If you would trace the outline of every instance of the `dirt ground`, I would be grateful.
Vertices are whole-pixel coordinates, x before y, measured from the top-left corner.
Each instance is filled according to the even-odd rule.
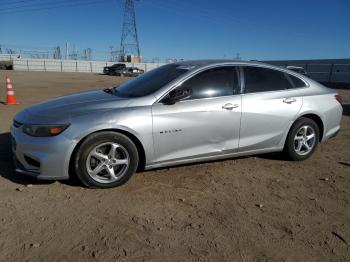
[[[350,89],[339,90],[345,101],[342,129],[338,137],[320,145],[312,158],[303,162],[288,162],[275,155],[264,155],[170,168],[138,173],[125,186],[107,190],[97,190],[87,189],[73,181],[51,182],[41,182],[15,173],[11,158],[9,129],[13,116],[23,108],[50,98],[78,91],[113,86],[126,79],[95,74],[28,72],[10,72],[0,71],[0,100],[5,99],[5,72],[11,77],[20,105],[11,107],[0,104],[0,261],[223,261],[350,261],[350,93]]]

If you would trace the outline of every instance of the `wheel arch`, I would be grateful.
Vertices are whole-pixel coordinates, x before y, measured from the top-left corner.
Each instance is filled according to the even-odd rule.
[[[323,138],[324,132],[324,124],[321,118],[321,117],[314,113],[308,113],[301,115],[295,120],[293,124],[299,119],[302,118],[308,118],[314,121],[317,125],[319,129],[319,142],[321,142]]]
[[[86,135],[82,138],[80,140],[75,146],[70,157],[69,162],[69,176],[71,177],[75,172],[74,161],[76,154],[79,149],[81,145],[90,135],[108,131],[119,133],[120,133],[128,137],[135,145],[137,149],[139,156],[139,161],[138,165],[137,170],[138,171],[144,170],[146,162],[146,157],[144,147],[141,142],[135,135],[128,131],[121,129],[115,128],[111,128],[113,129],[104,129],[95,131],[90,133]]]

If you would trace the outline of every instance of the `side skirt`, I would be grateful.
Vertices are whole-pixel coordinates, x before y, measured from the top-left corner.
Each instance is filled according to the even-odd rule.
[[[239,152],[224,154],[216,155],[212,156],[198,157],[183,159],[177,159],[170,161],[163,162],[157,163],[152,163],[145,166],[145,170],[146,170],[163,167],[180,165],[185,164],[193,163],[210,161],[215,160],[227,159],[231,158],[244,156],[261,154],[277,152],[280,152],[284,149],[275,147],[273,148],[247,151],[243,152]]]

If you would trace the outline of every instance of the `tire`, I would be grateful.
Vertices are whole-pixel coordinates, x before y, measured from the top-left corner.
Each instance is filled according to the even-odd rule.
[[[92,188],[110,188],[119,186],[127,182],[136,171],[138,164],[139,158],[137,149],[134,143],[125,135],[115,132],[108,131],[93,134],[86,138],[78,149],[75,160],[75,169],[78,179],[86,186]]]
[[[319,140],[319,128],[317,124],[312,119],[301,117],[293,124],[289,132],[288,136],[286,140],[284,151],[285,155],[292,161],[300,161],[308,159],[313,153],[317,147]],[[315,136],[312,138],[312,134]],[[306,129],[306,136],[305,134]],[[304,128],[307,127],[307,129]]]

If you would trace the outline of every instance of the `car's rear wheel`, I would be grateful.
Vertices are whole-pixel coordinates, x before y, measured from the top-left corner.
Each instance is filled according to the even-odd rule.
[[[136,171],[138,163],[138,152],[136,147],[132,141],[126,136],[122,134],[114,132],[102,132],[93,134],[84,140],[76,154],[75,168],[78,177],[82,183],[89,187],[96,188],[109,188],[119,186],[127,182]]]
[[[284,151],[290,160],[297,161],[304,160],[308,158],[312,155],[316,148],[318,144],[319,138],[319,129],[317,124],[311,119],[302,117],[295,122],[292,127],[288,135],[285,146]]]

